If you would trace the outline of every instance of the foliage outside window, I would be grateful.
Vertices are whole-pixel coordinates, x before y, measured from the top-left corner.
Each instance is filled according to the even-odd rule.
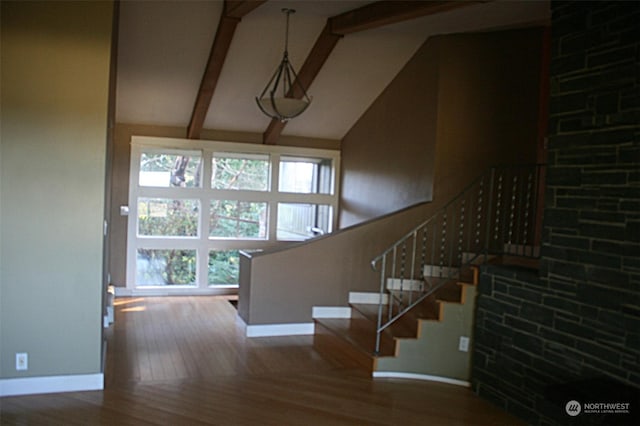
[[[209,251],[208,274],[208,285],[237,285],[239,280],[239,250],[230,250],[226,251]]]
[[[215,189],[249,190],[264,191],[268,190],[269,178],[269,157],[265,155],[247,155],[224,153],[226,154],[215,154],[212,160],[212,178],[211,187]]]
[[[189,188],[196,187],[200,187],[201,156],[199,152],[190,152],[187,154],[175,154],[156,152],[142,152],[140,162],[139,178],[138,182],[140,186],[155,187],[184,187]]]
[[[211,200],[210,219],[210,236],[217,238],[235,238],[239,239],[248,238],[266,238],[266,226],[267,202],[255,202],[232,200]]]
[[[189,285],[194,285],[196,278],[195,270],[196,264],[196,250],[168,250],[138,249],[137,254],[137,284],[143,286]]]
[[[138,202],[138,235],[145,236],[164,236],[187,237],[194,237],[198,235],[198,218],[199,204],[196,200],[145,198],[140,198]]]

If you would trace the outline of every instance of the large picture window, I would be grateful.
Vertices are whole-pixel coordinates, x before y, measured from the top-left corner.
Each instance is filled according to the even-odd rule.
[[[239,278],[239,251],[264,249],[289,242],[301,241],[331,232],[336,224],[339,157],[338,151],[260,145],[145,137],[133,137],[131,152],[127,256],[127,287],[134,291],[173,293],[208,293],[227,292],[237,287]]]

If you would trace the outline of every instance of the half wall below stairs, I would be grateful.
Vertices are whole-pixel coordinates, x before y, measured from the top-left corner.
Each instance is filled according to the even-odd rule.
[[[476,287],[472,285],[462,285],[462,303],[442,302],[441,320],[419,320],[418,338],[399,338],[397,357],[378,357],[373,376],[396,375],[402,373],[431,376],[435,379],[442,378],[466,382],[470,381],[472,334],[476,295]],[[461,336],[469,339],[467,352],[459,350]]]

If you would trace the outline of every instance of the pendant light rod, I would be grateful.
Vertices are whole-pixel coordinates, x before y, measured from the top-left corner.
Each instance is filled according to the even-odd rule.
[[[285,38],[284,51],[285,55],[288,55],[288,48],[289,28],[289,16],[297,11],[294,9],[286,8],[282,8],[281,11],[286,14],[286,19]]]

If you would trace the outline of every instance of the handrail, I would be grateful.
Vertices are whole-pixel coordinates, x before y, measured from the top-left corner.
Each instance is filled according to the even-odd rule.
[[[460,193],[425,220],[403,236],[371,261],[372,270],[380,272],[379,301],[375,352],[379,353],[382,333],[406,313],[436,291],[459,277],[462,270],[484,255],[484,262],[489,255],[511,254],[521,256],[537,257],[539,252],[531,248],[539,231],[536,212],[539,200],[538,183],[542,176],[543,163],[491,167],[465,187]],[[389,296],[386,314],[384,307],[385,294]]]

